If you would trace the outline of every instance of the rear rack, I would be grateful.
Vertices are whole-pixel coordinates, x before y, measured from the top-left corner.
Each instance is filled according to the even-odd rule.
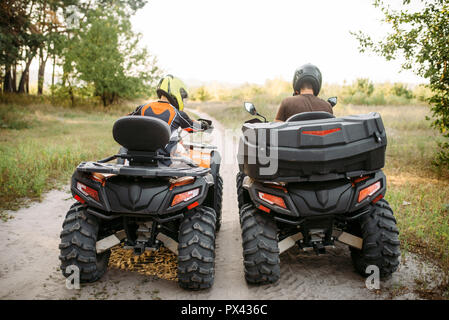
[[[119,164],[114,164],[94,162],[83,162],[78,165],[76,170],[82,172],[94,172],[106,174],[113,174],[125,176],[137,176],[150,178],[153,177],[172,177],[195,176],[204,176],[211,172],[209,168],[198,167],[188,168],[175,168],[155,166],[156,167],[136,166],[127,166]]]
[[[320,175],[299,176],[293,177],[279,177],[265,180],[263,179],[255,179],[253,180],[261,181],[281,183],[308,182],[321,182],[334,180],[347,179],[351,179],[368,175],[370,175],[381,170],[380,170],[364,171],[366,170],[348,172],[344,173],[332,173]]]

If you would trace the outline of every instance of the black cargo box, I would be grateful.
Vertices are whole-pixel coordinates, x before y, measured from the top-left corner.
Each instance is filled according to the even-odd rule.
[[[387,141],[382,119],[378,113],[369,113],[369,114],[314,120],[290,122],[262,123],[246,123],[242,128],[243,134],[239,145],[238,158],[240,171],[257,180],[284,181],[307,181],[330,180],[346,177],[353,177],[367,174],[380,169],[384,166]]]

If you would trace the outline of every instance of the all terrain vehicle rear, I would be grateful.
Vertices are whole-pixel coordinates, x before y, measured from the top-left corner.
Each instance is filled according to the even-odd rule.
[[[386,178],[381,169],[384,165],[387,141],[385,129],[378,113],[337,118],[327,112],[312,112],[295,115],[283,123],[263,123],[252,120],[243,125],[238,155],[240,171],[237,175],[237,185],[240,219],[242,231],[244,264],[246,280],[250,283],[260,284],[276,282],[280,277],[279,254],[295,245],[304,250],[312,250],[319,254],[324,253],[338,241],[349,245],[355,269],[363,276],[367,276],[367,267],[371,265],[378,267],[380,276],[387,277],[397,270],[399,253],[398,231],[392,209],[384,198],[386,191]],[[247,103],[245,107],[251,114],[256,114],[254,105]]]
[[[160,149],[165,147],[169,141],[171,134],[168,124],[156,118],[139,116],[127,116],[116,121],[113,128],[114,139],[122,146],[120,153],[99,161],[81,163],[72,176],[71,191],[77,201],[70,209],[64,221],[61,236],[60,251],[61,268],[64,276],[69,276],[68,266],[74,266],[79,269],[81,282],[92,282],[101,278],[107,270],[111,247],[122,244],[123,248],[133,250],[135,254],[141,254],[148,250],[156,250],[163,245],[178,255],[178,277],[180,286],[189,289],[201,289],[210,288],[214,281],[215,235],[220,225],[221,215],[222,181],[219,175],[220,157],[216,150],[212,152],[200,145],[204,158],[209,155],[208,165],[201,166],[189,157],[169,157],[161,155]],[[117,158],[119,163],[110,163]]]

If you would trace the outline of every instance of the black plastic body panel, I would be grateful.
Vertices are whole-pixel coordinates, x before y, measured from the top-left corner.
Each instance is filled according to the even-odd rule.
[[[192,203],[197,202],[201,204],[206,198],[209,186],[213,184],[213,178],[211,174],[199,177],[197,177],[193,183],[187,185],[179,186],[170,189],[170,183],[168,178],[145,178],[125,176],[115,176],[108,178],[104,186],[100,182],[92,180],[89,173],[77,171],[72,176],[71,190],[73,195],[77,195],[85,201],[89,206],[99,209],[107,214],[114,215],[119,214],[150,215],[154,216],[167,215],[183,210]],[[175,195],[196,188],[200,188],[198,196],[188,201],[180,203],[172,207],[170,206]],[[99,202],[80,192],[76,187],[78,181],[93,189],[97,190],[99,194]]]
[[[242,172],[255,179],[283,182],[310,180],[315,181],[332,180],[345,177],[352,177],[374,172],[382,168],[385,163],[385,154],[387,143],[386,133],[380,116],[377,112],[369,114],[336,118],[279,123],[270,123],[244,124],[242,129],[244,134],[240,141],[238,155],[239,167]],[[277,163],[277,169],[270,174],[262,173],[261,168],[268,168],[273,161]]]
[[[285,188],[274,188],[268,184],[260,181],[252,180],[252,183],[246,187],[252,200],[257,207],[261,205],[271,210],[270,214],[276,215],[287,220],[297,221],[298,219],[333,215],[347,215],[361,210],[368,206],[375,198],[386,193],[386,178],[382,171],[378,171],[367,179],[357,183],[353,183],[350,179],[342,179],[333,181],[321,182],[313,182],[289,183]],[[258,195],[259,191],[282,197],[288,209],[285,209],[268,203],[260,199]],[[359,203],[358,198],[360,190],[377,182],[380,181],[380,189],[372,195]]]

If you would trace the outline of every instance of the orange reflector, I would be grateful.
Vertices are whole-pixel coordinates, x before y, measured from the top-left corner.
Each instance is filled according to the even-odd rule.
[[[181,186],[193,183],[196,180],[192,177],[183,177],[178,179],[177,179],[172,182],[170,186],[170,190],[171,190],[175,187]]]
[[[259,207],[259,209],[268,213],[270,213],[271,210],[269,208],[262,206],[264,205],[259,205],[258,209]]]
[[[322,136],[326,135],[339,131],[341,131],[341,128],[336,128],[327,130],[309,131],[302,131],[303,134],[314,135],[318,136]]]
[[[182,202],[185,202],[190,200],[197,196],[199,193],[199,188],[197,188],[181,193],[180,193],[174,196],[171,206],[174,206]]]
[[[101,186],[105,186],[106,178],[106,177],[100,173],[93,172],[91,175],[91,179],[95,181],[99,182],[103,185]]]
[[[353,180],[352,182],[355,184],[356,184],[369,178],[369,176],[363,176],[365,177],[360,177]]]
[[[97,201],[99,201],[99,199],[98,192],[95,190],[79,182],[77,182],[77,188],[83,195],[88,196],[92,198]]]
[[[273,204],[286,209],[287,208],[284,201],[282,197],[280,197],[265,193],[261,192],[258,193],[260,199],[261,199],[273,205]]]
[[[380,181],[377,181],[377,182],[363,189],[359,192],[358,201],[359,203],[365,199],[366,198],[372,195],[379,190],[380,190],[381,186]]]

